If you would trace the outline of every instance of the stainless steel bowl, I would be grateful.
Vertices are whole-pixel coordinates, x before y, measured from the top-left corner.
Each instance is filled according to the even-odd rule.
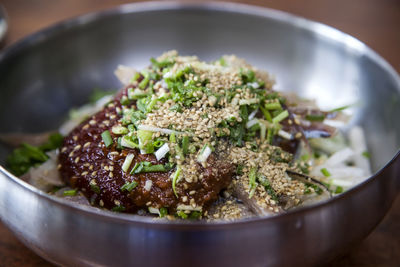
[[[173,3],[148,3],[127,5],[109,11],[87,15],[61,23],[30,36],[6,50],[0,57],[0,133],[15,132],[38,132],[58,128],[69,108],[84,103],[93,87],[116,88],[120,86],[112,73],[117,64],[127,64],[139,68],[148,64],[148,59],[170,49],[176,49],[183,54],[195,54],[204,60],[214,59],[223,54],[235,54],[276,75],[279,89],[296,91],[306,96],[315,97],[323,107],[338,106],[356,101],[360,103],[354,110],[352,124],[361,124],[365,129],[374,172],[373,177],[351,190],[327,202],[271,218],[253,219],[232,223],[167,223],[132,215],[117,214],[74,205],[48,195],[28,185],[0,167],[0,213],[2,221],[29,247],[49,261],[66,266],[254,266],[297,266],[323,263],[346,251],[368,235],[387,212],[399,188],[400,163],[398,150],[400,146],[400,79],[397,73],[378,55],[359,41],[333,28],[277,11],[235,4],[215,4],[185,5]],[[2,163],[9,150],[4,146],[0,146],[0,159]]]

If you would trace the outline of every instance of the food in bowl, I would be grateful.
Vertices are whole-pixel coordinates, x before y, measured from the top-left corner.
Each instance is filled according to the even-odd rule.
[[[347,118],[342,112],[343,108],[327,111],[318,110],[313,101],[305,100],[295,95],[280,93],[273,90],[274,80],[271,75],[252,66],[235,56],[224,56],[211,63],[202,62],[196,56],[181,56],[175,51],[170,51],[151,61],[151,65],[140,72],[125,66],[119,66],[115,73],[125,87],[112,97],[101,98],[95,105],[87,106],[75,112],[75,116],[61,127],[60,132],[65,136],[53,135],[49,142],[39,147],[25,145],[14,152],[8,161],[11,170],[18,174],[28,171],[23,177],[36,186],[59,196],[113,211],[146,215],[153,214],[171,219],[237,219],[255,216],[270,216],[282,213],[290,209],[327,199],[358,183],[370,175],[369,164],[362,129],[354,126],[346,134],[332,124],[344,124]],[[38,162],[45,162],[40,165],[30,166]]]

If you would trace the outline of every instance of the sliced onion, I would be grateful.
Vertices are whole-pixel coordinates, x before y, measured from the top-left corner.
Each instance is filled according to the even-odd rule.
[[[165,156],[170,150],[168,144],[169,143],[166,143],[160,147],[154,154],[155,154],[156,158],[158,161],[165,157]]]

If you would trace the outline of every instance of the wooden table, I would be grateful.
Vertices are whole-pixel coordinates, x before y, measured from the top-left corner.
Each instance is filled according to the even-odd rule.
[[[306,1],[292,0],[270,1],[252,1],[245,2],[253,4],[278,9],[330,25],[354,36],[364,42],[384,57],[396,70],[400,73],[400,0],[354,0],[350,1],[344,0],[310,0]],[[112,1],[102,0],[71,0],[67,1],[55,0],[1,0],[8,12],[10,25],[10,31],[6,41],[7,46],[29,34],[61,20],[89,12],[106,9],[129,1],[116,0]],[[330,266],[400,266],[400,196],[398,196],[391,210],[379,226],[372,232],[370,236],[348,254],[334,261]],[[18,241],[9,230],[0,223],[0,266],[8,267],[13,266],[53,266],[37,256]]]

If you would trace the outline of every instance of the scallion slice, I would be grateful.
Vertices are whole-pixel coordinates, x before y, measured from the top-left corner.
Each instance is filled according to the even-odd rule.
[[[179,166],[177,166],[177,168],[175,172],[173,173],[171,177],[172,177],[172,185],[173,191],[176,197],[178,198],[178,195],[176,189],[176,185],[179,180],[181,171],[181,167]]]
[[[250,189],[249,198],[252,198],[255,192],[255,190],[258,184],[257,185],[256,180],[257,169],[256,167],[252,167],[250,170],[249,175],[249,181]]]
[[[135,181],[131,181],[133,182],[127,182],[119,189],[122,191],[126,191],[130,192],[139,184]]]
[[[266,109],[262,107],[260,107],[261,110],[264,116],[267,121],[272,122],[272,117],[269,111]]]
[[[165,166],[161,164],[156,164],[158,165],[144,166],[142,172],[166,172],[167,170]]]
[[[122,166],[122,170],[126,173],[128,170],[131,164],[134,157],[134,154],[131,153],[127,155]]]
[[[282,108],[280,103],[278,102],[269,102],[271,103],[267,103],[264,105],[265,109],[270,110],[275,110],[280,109]]]
[[[168,209],[164,207],[163,207],[159,209],[159,214],[160,218],[162,218],[166,216],[167,214],[168,216]]]
[[[331,175],[331,173],[325,168],[323,168],[320,170],[322,174],[326,177],[332,176]]]
[[[183,136],[182,143],[182,150],[184,155],[186,155],[188,153],[189,143],[189,136]]]
[[[113,140],[109,131],[107,130],[105,131],[101,134],[101,136],[102,138],[106,147],[108,147],[113,144]]]
[[[75,189],[73,190],[66,190],[63,192],[63,196],[75,196],[77,194],[77,190]]]
[[[274,124],[277,123],[278,123],[285,119],[289,116],[289,114],[287,110],[285,110],[283,111],[273,118],[272,121]]]
[[[325,117],[323,114],[307,114],[305,117],[306,120],[311,121],[321,122],[324,121]]]
[[[139,145],[132,141],[130,139],[128,135],[126,135],[122,137],[121,142],[121,146],[134,149],[135,148],[139,148]]]
[[[138,87],[141,89],[145,89],[149,82],[149,79],[148,78],[144,78],[139,84]]]

